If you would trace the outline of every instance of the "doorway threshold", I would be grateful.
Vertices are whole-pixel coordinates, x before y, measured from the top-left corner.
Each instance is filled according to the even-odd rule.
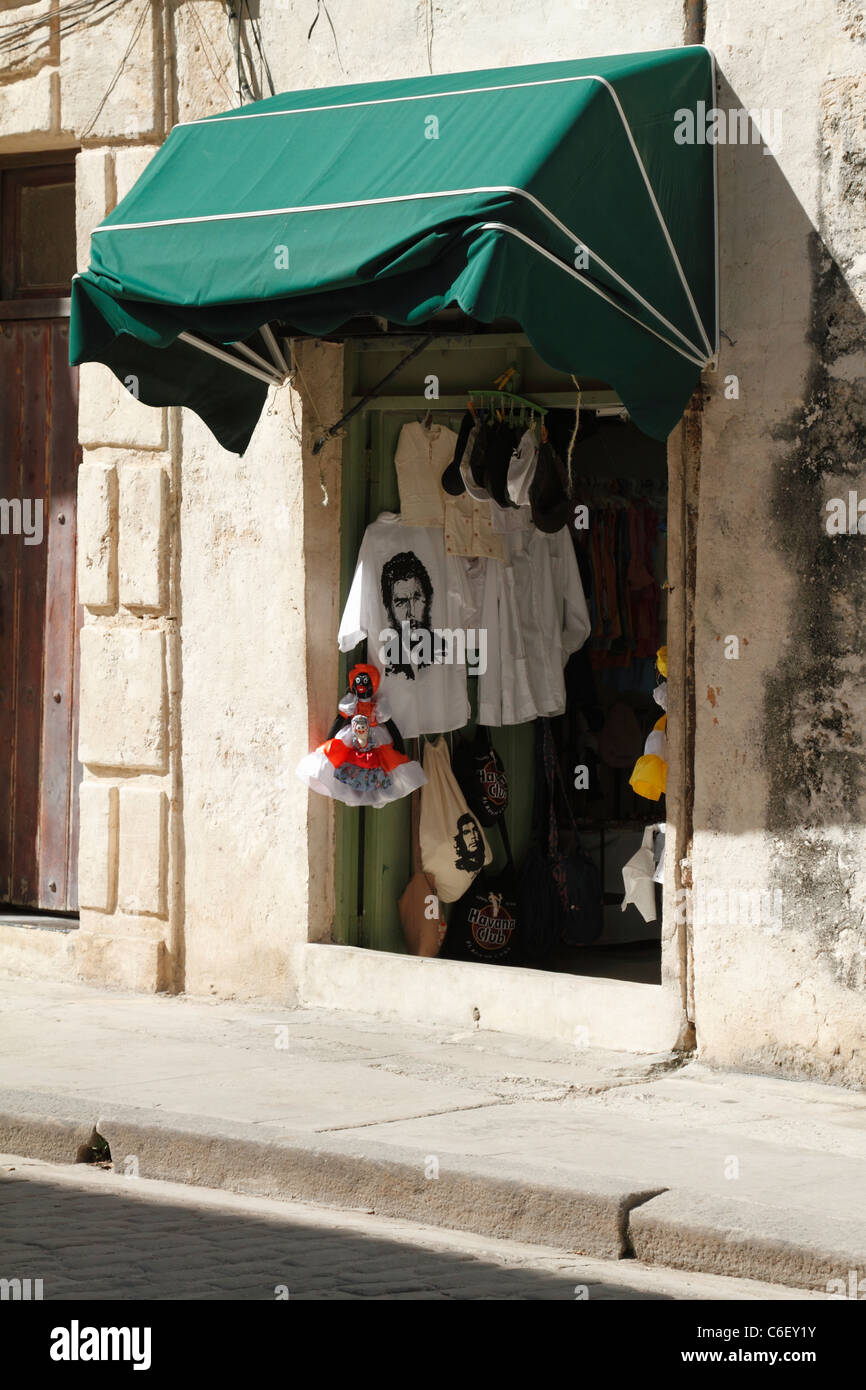
[[[410,956],[318,941],[304,945],[299,1002],[306,1007],[357,1010],[361,1007],[386,1019],[512,1033],[584,1047],[651,1053],[676,1049],[684,1025],[680,993],[669,986],[623,980]]]
[[[54,931],[63,933],[77,931],[79,927],[79,917],[61,914],[45,913],[12,908],[0,911],[0,926],[12,926],[21,928]]]

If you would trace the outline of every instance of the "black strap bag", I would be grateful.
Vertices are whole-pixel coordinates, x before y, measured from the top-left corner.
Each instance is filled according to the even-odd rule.
[[[479,723],[472,738],[461,742],[456,746],[452,758],[452,768],[469,807],[482,826],[491,826],[502,816],[508,804],[508,783],[503,763],[493,746],[488,729]]]
[[[589,944],[600,936],[604,925],[601,879],[597,866],[580,845],[579,834],[558,762],[549,720],[539,720],[536,729],[536,775],[533,817],[533,837],[520,880],[518,900],[526,953],[532,959],[541,959],[560,944],[571,945]],[[573,846],[567,853],[561,847],[554,795],[559,787],[571,824]]]

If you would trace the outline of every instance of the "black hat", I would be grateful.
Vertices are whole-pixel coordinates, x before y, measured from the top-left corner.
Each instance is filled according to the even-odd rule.
[[[509,464],[515,447],[515,428],[502,421],[494,423],[486,456],[486,485],[490,494],[501,508],[515,508],[516,505],[509,496],[507,485]]]
[[[473,427],[475,422],[471,413],[466,411],[461,422],[454,454],[451,462],[442,474],[441,483],[442,487],[449,495],[458,496],[465,492],[465,485],[460,470],[460,465]]]
[[[548,440],[541,444],[536,468],[529,495],[532,520],[539,530],[551,534],[560,531],[568,520],[570,507],[570,493],[568,476],[564,463]]]

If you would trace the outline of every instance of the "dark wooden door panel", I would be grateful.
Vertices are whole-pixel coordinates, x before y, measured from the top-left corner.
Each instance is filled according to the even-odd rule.
[[[46,544],[25,544],[25,535],[4,538],[14,543],[18,560],[18,598],[15,614],[15,639],[18,656],[15,718],[12,856],[12,895],[16,904],[39,907],[38,836],[41,723],[43,695],[44,625],[46,582]],[[23,371],[19,396],[18,498],[36,505],[36,499],[44,499],[46,490],[48,401],[50,384],[49,331],[44,323],[17,324]]]
[[[9,321],[0,324],[0,497],[30,502],[34,519],[41,499],[42,542],[22,534],[0,535],[0,822],[0,900],[23,907],[69,911],[77,908],[74,826],[77,832],[77,789],[80,773],[74,749],[77,705],[76,648],[80,617],[75,604],[75,494],[77,459],[77,375],[68,365],[68,323],[58,319]]]
[[[68,909],[76,907],[76,838],[71,833],[72,810],[77,810],[77,787],[80,776],[73,739],[73,718],[76,702],[75,659],[77,623],[75,573],[76,534],[75,519],[77,449],[70,446],[76,435],[76,373],[68,364],[68,325],[55,321],[50,336],[50,395],[46,434],[49,446],[44,520],[48,539],[44,639],[44,693],[43,700],[39,840],[39,906]]]
[[[0,534],[0,901],[10,901],[12,894],[11,871],[12,809],[13,803],[15,694],[17,678],[16,665],[16,623],[18,568],[17,542],[13,536]],[[0,498],[9,499],[18,495],[18,454],[16,442],[19,425],[19,408],[21,364],[17,333],[0,324]]]

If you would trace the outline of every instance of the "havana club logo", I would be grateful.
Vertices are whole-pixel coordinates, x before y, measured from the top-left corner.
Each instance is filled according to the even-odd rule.
[[[503,809],[507,804],[508,790],[504,772],[497,764],[496,760],[491,757],[484,765],[480,772],[483,794],[494,810]]]
[[[487,896],[487,903],[469,910],[468,919],[473,938],[479,947],[488,951],[499,950],[507,946],[516,925],[515,920],[504,905],[502,895],[490,892]]]

